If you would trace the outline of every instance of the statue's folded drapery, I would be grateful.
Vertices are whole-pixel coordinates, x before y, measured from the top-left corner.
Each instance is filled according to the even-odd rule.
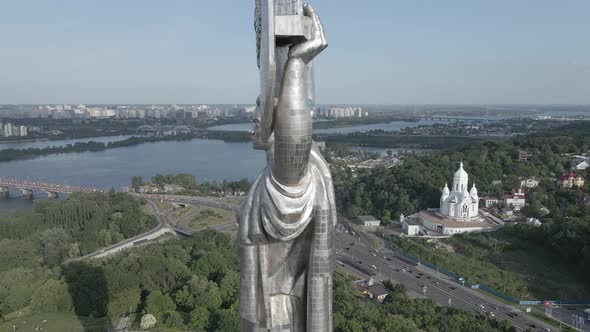
[[[240,213],[241,218],[237,240],[241,258],[241,277],[240,310],[243,331],[332,331],[332,281],[331,274],[334,264],[332,236],[336,222],[336,212],[332,181],[328,165],[314,144],[305,176],[298,186],[283,186],[275,180],[269,167],[265,168],[256,180]]]

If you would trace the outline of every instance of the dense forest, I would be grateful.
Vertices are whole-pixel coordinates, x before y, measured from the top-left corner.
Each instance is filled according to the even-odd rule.
[[[153,216],[143,211],[141,202],[127,194],[119,193],[106,194],[96,193],[94,194],[72,194],[67,200],[47,200],[35,202],[33,210],[3,217],[0,221],[0,316],[5,316],[18,310],[41,310],[47,301],[56,301],[54,310],[60,310],[65,308],[63,301],[70,301],[67,292],[61,292],[64,288],[62,273],[65,273],[63,262],[94,251],[100,248],[144,232],[155,227],[157,223]],[[38,298],[41,291],[49,292],[54,299]]]
[[[121,316],[128,316],[135,328],[149,328],[161,331],[239,331],[239,319],[237,313],[239,285],[238,260],[233,243],[227,235],[211,231],[197,232],[191,239],[170,239],[164,243],[140,247],[121,253],[111,258],[90,262],[74,262],[62,265],[55,270],[43,269],[41,273],[18,264],[0,273],[0,292],[5,292],[2,315],[8,318],[12,317],[15,310],[31,314],[54,312],[72,312],[81,317],[106,317],[115,324]],[[465,312],[443,307],[438,307],[431,300],[412,300],[406,297],[404,288],[396,284],[388,301],[381,305],[365,298],[353,287],[351,279],[336,274],[335,279],[334,308],[335,331],[513,331],[509,322],[500,322],[479,314]]]
[[[4,216],[0,219],[0,245],[8,251],[0,251],[0,269],[4,269],[18,263],[21,259],[35,261],[27,255],[10,253],[11,247],[32,252],[31,257],[41,254],[44,262],[50,266],[58,265],[63,259],[87,254],[105,246],[116,243],[144,232],[155,227],[157,223],[154,217],[142,210],[142,203],[128,194],[110,192],[112,193],[72,194],[65,200],[44,200],[36,201],[31,211],[25,211],[10,215]],[[15,259],[15,263],[9,263],[4,259]]]

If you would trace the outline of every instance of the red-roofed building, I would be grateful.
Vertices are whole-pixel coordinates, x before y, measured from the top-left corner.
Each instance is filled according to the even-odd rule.
[[[525,193],[522,188],[513,188],[512,193],[513,194],[505,195],[504,198],[504,204],[505,206],[513,209],[514,210],[518,211],[523,207],[524,207],[526,202],[525,197]]]
[[[532,155],[532,154],[525,150],[519,149],[518,152],[518,160],[521,161],[527,161]]]
[[[571,172],[570,173],[566,173],[562,174],[559,180],[559,185],[563,188],[569,188],[567,189],[575,188],[579,188],[583,187],[585,183],[585,179],[582,175]]]

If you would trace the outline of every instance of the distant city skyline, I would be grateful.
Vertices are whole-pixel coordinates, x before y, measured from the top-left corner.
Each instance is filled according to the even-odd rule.
[[[312,1],[326,26],[330,47],[317,63],[316,78],[319,104],[378,104],[387,105],[424,104],[590,104],[590,22],[587,18],[590,2],[581,0],[562,2],[538,0],[478,2],[465,0],[411,2],[376,0],[365,3],[349,0],[334,1]],[[15,2],[4,1],[0,16],[0,104],[253,104],[258,92],[253,25],[254,0],[237,2],[175,0],[169,1],[140,0],[88,2],[69,0],[42,1],[26,0]]]

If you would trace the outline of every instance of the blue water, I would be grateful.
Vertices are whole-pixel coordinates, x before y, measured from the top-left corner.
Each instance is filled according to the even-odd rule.
[[[137,175],[143,177],[147,180],[158,173],[163,174],[189,173],[195,175],[198,182],[227,179],[228,180],[238,180],[244,178],[254,179],[266,164],[264,152],[253,150],[249,143],[228,143],[218,140],[206,140],[196,139],[189,141],[171,141],[151,143],[96,152],[72,153],[5,162],[0,162],[0,176],[4,178],[12,178],[51,183],[85,186],[107,189],[114,188],[118,190],[130,185],[131,177]],[[0,211],[31,207],[31,201],[18,198],[0,199]],[[44,192],[36,193],[36,197],[45,197]],[[17,196],[19,191],[13,191],[13,196]]]

